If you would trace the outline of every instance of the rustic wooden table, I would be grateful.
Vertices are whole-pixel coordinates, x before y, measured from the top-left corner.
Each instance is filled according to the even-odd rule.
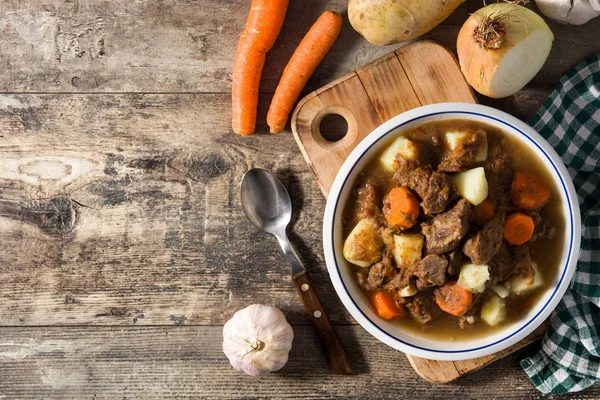
[[[404,355],[377,341],[356,324],[342,306],[329,281],[322,254],[321,228],[324,200],[289,131],[277,136],[266,135],[265,110],[285,63],[312,22],[324,9],[345,10],[346,0],[292,0],[283,31],[267,60],[262,87],[258,133],[248,138],[237,137],[230,130],[230,102],[231,68],[238,38],[247,14],[248,0],[127,1],[9,0],[0,3],[0,300],[0,398],[279,398],[325,398],[346,396],[356,398],[541,398],[518,365],[520,358],[537,350],[535,345],[449,385],[436,386],[422,380],[413,371]],[[251,167],[263,167],[276,173],[290,189],[296,211],[290,236],[309,269],[355,366],[355,376],[332,376],[273,237],[258,233],[243,215],[239,203],[238,187],[242,174]],[[295,339],[289,362],[280,372],[256,380],[233,370],[221,350],[222,326],[234,311],[256,302],[277,305],[294,326]],[[480,100],[525,119],[534,114],[563,72],[589,55],[600,52],[600,19],[578,28],[549,23],[556,41],[548,62],[526,90],[505,100]],[[308,92],[394,49],[373,47],[353,31],[346,19],[341,36],[308,85]],[[481,3],[470,0],[428,36],[452,48],[460,25]],[[600,386],[574,396],[578,398],[600,398]]]

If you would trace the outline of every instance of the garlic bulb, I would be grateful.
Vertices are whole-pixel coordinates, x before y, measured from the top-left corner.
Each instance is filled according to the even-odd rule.
[[[600,0],[536,0],[536,5],[542,14],[559,22],[575,25],[581,25],[596,17],[600,16]]]
[[[292,328],[281,311],[275,307],[258,304],[254,304],[236,312],[230,320],[223,327],[223,351],[235,369],[253,376],[263,375],[280,369],[286,364],[294,336]]]

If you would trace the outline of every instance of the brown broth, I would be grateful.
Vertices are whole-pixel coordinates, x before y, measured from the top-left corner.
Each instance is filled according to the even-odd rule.
[[[424,325],[414,320],[408,315],[395,321],[399,326],[419,336],[430,338],[448,340],[464,340],[481,338],[520,320],[539,300],[542,294],[557,274],[564,246],[565,219],[562,210],[562,204],[559,190],[550,173],[542,161],[525,145],[498,129],[484,123],[464,120],[444,120],[427,123],[403,133],[404,136],[425,145],[430,144],[434,135],[438,136],[450,130],[473,129],[485,129],[489,147],[499,145],[506,150],[511,159],[514,170],[524,171],[533,174],[543,181],[551,192],[551,200],[540,212],[541,216],[557,229],[557,236],[551,240],[541,239],[529,245],[532,261],[536,262],[543,277],[544,284],[540,287],[519,296],[512,294],[506,298],[506,319],[497,326],[491,327],[481,320],[462,329],[458,325],[458,318],[446,313],[431,323]],[[378,159],[386,147],[381,152],[375,154],[355,181],[354,188],[360,187],[367,179],[377,185],[381,196],[393,187],[392,175],[380,166]],[[356,201],[356,190],[353,190],[344,209],[342,224],[345,239],[358,221],[353,214]],[[353,274],[361,268],[351,264]],[[388,139],[388,145],[396,139],[397,135]]]

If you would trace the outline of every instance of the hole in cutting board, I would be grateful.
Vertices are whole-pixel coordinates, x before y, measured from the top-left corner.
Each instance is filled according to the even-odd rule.
[[[335,113],[326,115],[320,122],[319,129],[322,137],[326,140],[330,142],[336,142],[344,138],[348,131],[348,123],[346,119],[342,116]]]

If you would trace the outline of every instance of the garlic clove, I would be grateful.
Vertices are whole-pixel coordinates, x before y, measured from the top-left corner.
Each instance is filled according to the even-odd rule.
[[[230,320],[223,327],[223,350],[233,367],[237,370],[253,376],[263,375],[280,369],[286,364],[294,336],[292,328],[281,311],[274,307],[257,304],[254,304],[236,312]]]
[[[556,21],[568,24],[577,25],[581,25],[586,23],[590,20],[600,15],[600,0],[536,0],[536,5],[542,14]]]

